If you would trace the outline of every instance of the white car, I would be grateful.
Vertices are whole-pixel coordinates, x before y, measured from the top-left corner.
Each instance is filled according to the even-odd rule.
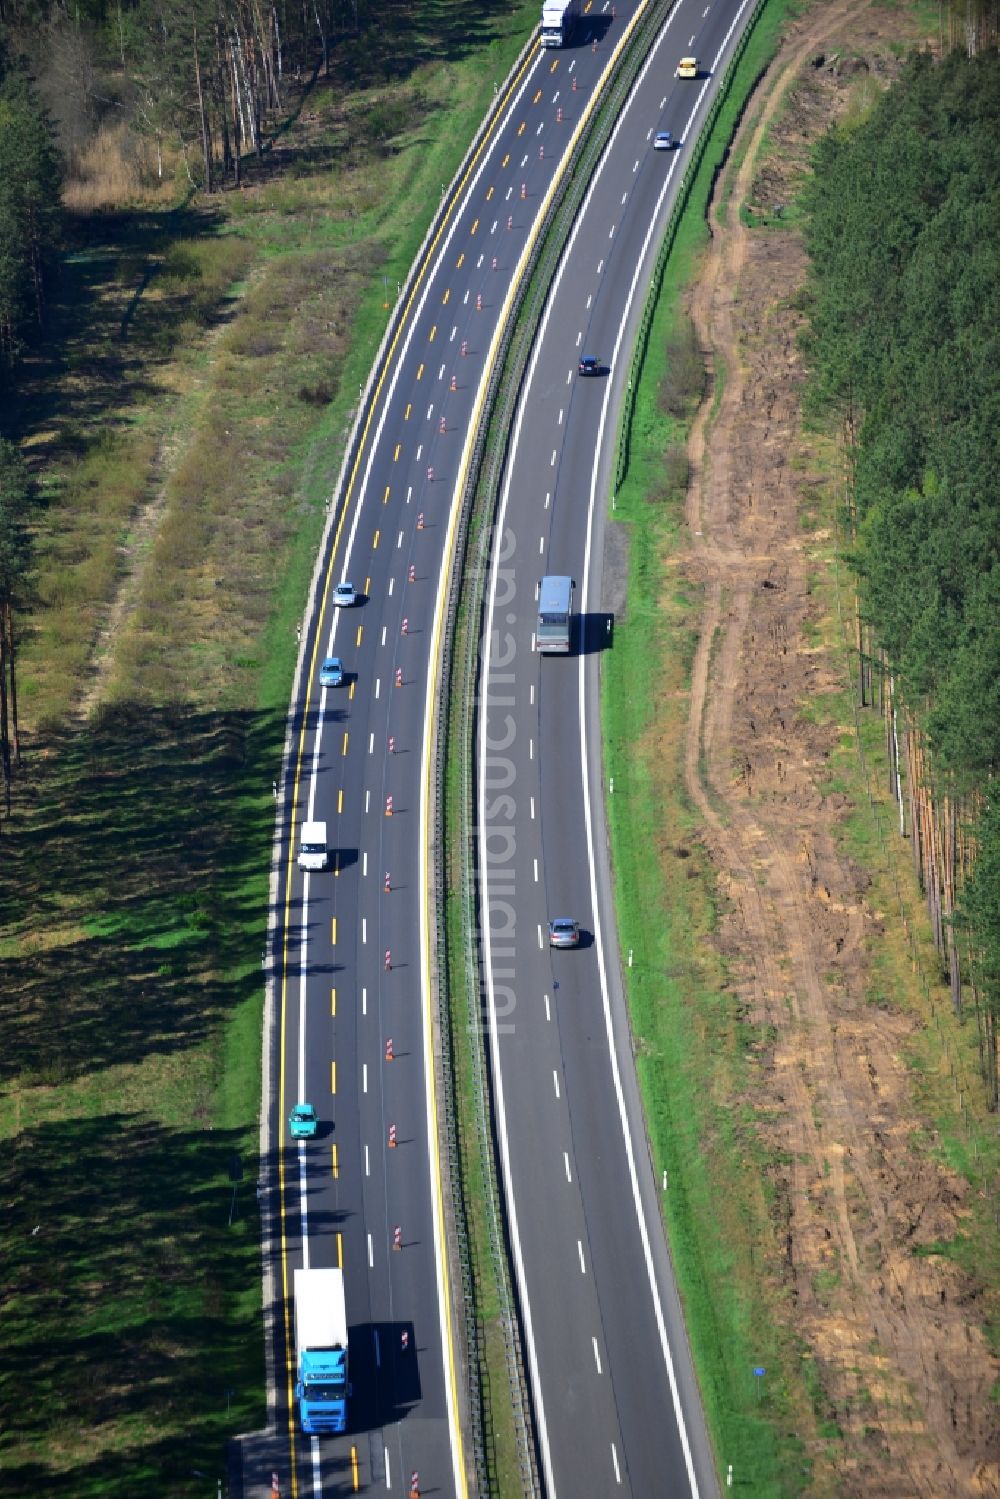
[[[671,132],[667,130],[656,132],[653,142],[653,150],[673,150],[674,142]]]
[[[333,598],[334,605],[340,607],[349,607],[354,605],[356,601],[356,592],[351,582],[345,580],[335,586]]]

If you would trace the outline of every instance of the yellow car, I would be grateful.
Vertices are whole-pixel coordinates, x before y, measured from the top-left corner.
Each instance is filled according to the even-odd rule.
[[[699,66],[697,58],[691,57],[683,57],[680,61],[675,72],[676,77],[682,79],[697,79]]]

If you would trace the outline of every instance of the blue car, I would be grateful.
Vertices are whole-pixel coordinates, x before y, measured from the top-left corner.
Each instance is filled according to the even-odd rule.
[[[289,1131],[292,1139],[307,1139],[312,1138],[316,1135],[318,1127],[318,1118],[315,1110],[311,1104],[303,1102],[295,1105],[289,1116]]]
[[[324,687],[338,687],[342,685],[344,678],[343,665],[341,659],[337,657],[325,657],[320,669],[320,684]]]

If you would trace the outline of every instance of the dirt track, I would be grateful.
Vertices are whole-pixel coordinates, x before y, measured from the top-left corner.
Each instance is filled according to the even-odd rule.
[[[740,222],[739,205],[751,201],[761,142],[770,123],[773,143],[797,127],[788,92],[802,85],[809,106],[797,112],[800,135],[789,154],[840,108],[836,79],[820,85],[809,61],[843,43],[886,53],[893,15],[859,0],[831,0],[793,29],[741,132],[750,143],[734,180],[724,226],[712,211],[713,243],[690,308],[709,364],[726,379],[716,412],[708,398],[692,430],[688,574],[703,587],[704,604],[693,677],[685,776],[725,898],[720,936],[737,1000],[751,1020],[777,1037],[761,1071],[760,1130],[790,1164],[780,1197],[796,1326],[811,1348],[844,1441],[834,1491],[869,1496],[938,1496],[1000,1494],[1000,1438],[989,1390],[1000,1372],[984,1337],[973,1289],[951,1260],[914,1251],[956,1234],[966,1185],[915,1148],[912,1083],[902,1058],[911,1021],[866,1001],[867,951],[880,927],[866,900],[866,878],[839,853],[836,835],[843,801],[822,791],[826,758],[841,731],[812,724],[803,710],[813,697],[836,689],[835,664],[812,642],[809,541],[799,513],[810,484],[809,450],[798,429],[803,372],[795,340],[802,319],[787,304],[804,275],[804,253],[794,232],[751,232]]]

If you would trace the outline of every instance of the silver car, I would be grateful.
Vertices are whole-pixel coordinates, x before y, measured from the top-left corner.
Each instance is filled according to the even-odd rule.
[[[548,926],[550,946],[558,948],[569,948],[578,946],[580,942],[580,931],[579,924],[574,920],[567,918],[558,918],[549,922]]]

